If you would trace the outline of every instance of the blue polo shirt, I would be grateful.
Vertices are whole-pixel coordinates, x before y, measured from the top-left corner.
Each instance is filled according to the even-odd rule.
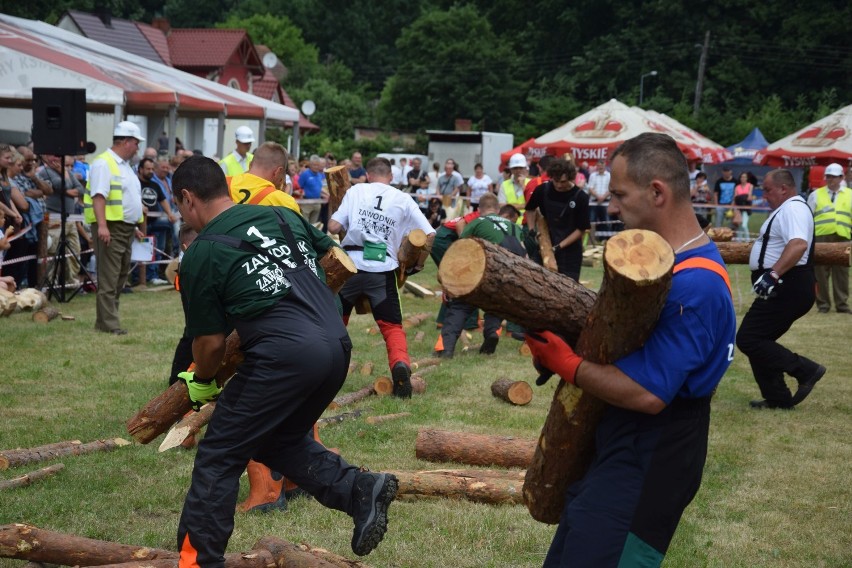
[[[321,197],[321,190],[323,185],[324,173],[320,172],[314,173],[311,169],[307,169],[299,175],[299,187],[303,190],[305,199],[316,199]]]

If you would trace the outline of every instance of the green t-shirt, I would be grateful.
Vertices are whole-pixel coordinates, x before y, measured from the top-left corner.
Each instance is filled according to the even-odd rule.
[[[280,228],[276,209],[281,212],[289,225],[306,262],[321,281],[325,282],[325,274],[316,259],[336,244],[330,238],[311,225],[301,216],[287,208],[252,205],[235,205],[218,215],[200,231],[199,235],[226,235],[250,242],[259,248],[264,254],[250,253],[218,242],[196,239],[186,252],[180,265],[180,284],[187,299],[186,314],[187,333],[192,337],[224,333],[231,329],[227,319],[230,315],[242,319],[253,319],[265,312],[289,292],[290,286],[278,261],[291,268],[298,267]]]
[[[466,225],[461,235],[461,238],[474,237],[478,237],[498,245],[501,244],[506,234],[513,235],[520,240],[521,239],[520,232],[515,224],[504,218],[496,214],[490,214],[485,216],[479,217]],[[505,231],[501,231],[495,224],[499,224]]]

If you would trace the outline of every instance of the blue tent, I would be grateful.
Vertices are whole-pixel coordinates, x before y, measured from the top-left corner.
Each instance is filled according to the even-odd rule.
[[[756,126],[742,141],[727,148],[733,155],[734,159],[724,163],[726,165],[737,166],[735,165],[750,166],[754,165],[752,161],[757,151],[766,148],[769,144],[759,129]]]

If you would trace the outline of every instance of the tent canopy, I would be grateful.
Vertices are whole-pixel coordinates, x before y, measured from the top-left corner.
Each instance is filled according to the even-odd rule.
[[[819,165],[826,165],[836,162],[846,166],[852,165],[852,105],[849,105],[762,149],[754,156],[754,163],[785,168]]]
[[[759,151],[766,148],[769,144],[762,133],[756,126],[743,140],[727,148],[733,155],[732,159],[727,161],[732,165],[752,165],[755,154]]]

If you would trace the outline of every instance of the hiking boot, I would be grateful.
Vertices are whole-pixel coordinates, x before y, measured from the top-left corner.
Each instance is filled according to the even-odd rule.
[[[398,480],[394,475],[387,473],[374,473],[362,471],[357,474],[354,484],[352,496],[353,508],[352,516],[355,523],[351,545],[352,550],[356,555],[364,556],[370,553],[382,540],[387,528],[387,513],[389,506],[394,499],[398,489]]]
[[[796,405],[803,401],[810,393],[816,383],[823,377],[826,372],[826,368],[821,365],[817,365],[817,367],[811,375],[806,379],[799,382],[798,388],[792,399],[792,405]]]
[[[412,388],[410,380],[411,372],[410,367],[405,363],[401,361],[394,365],[392,371],[393,391],[393,395],[400,398],[411,398],[412,394]]]
[[[481,354],[490,355],[494,354],[499,341],[499,337],[488,337],[484,339],[484,340],[480,348],[479,353]]]

